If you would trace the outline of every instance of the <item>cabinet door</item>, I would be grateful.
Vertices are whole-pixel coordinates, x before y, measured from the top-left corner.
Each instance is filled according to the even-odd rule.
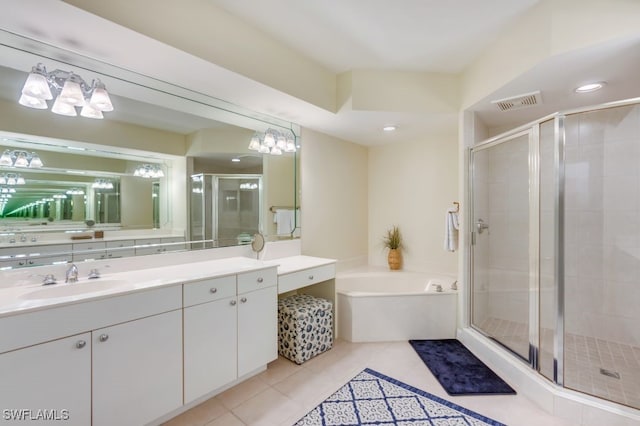
[[[182,311],[173,311],[97,330],[92,333],[93,351],[93,426],[134,425],[145,424],[181,406],[182,402]]]
[[[105,250],[106,246],[105,242],[99,241],[91,241],[93,242],[77,243],[73,243],[73,261],[78,262],[86,260],[103,259],[107,256]]]
[[[10,423],[31,423],[32,418],[34,424],[60,424],[85,426],[91,424],[91,363],[90,332],[53,341],[6,353],[0,355],[0,408],[10,412],[2,411],[2,419]]]
[[[186,404],[236,379],[237,363],[237,304],[235,296],[190,307],[184,310],[184,400]]]
[[[107,258],[115,258],[130,257],[135,256],[135,249],[133,248],[135,244],[135,240],[126,240],[122,241],[110,241],[106,242],[106,252]]]
[[[240,377],[276,359],[277,355],[277,287],[270,287],[242,294],[238,295],[238,376]]]

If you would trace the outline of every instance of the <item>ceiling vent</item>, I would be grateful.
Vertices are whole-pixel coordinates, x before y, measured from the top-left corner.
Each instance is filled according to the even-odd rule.
[[[496,105],[500,111],[506,111],[524,108],[534,106],[542,103],[541,95],[540,91],[537,91],[529,93],[499,100],[492,101],[491,103]]]

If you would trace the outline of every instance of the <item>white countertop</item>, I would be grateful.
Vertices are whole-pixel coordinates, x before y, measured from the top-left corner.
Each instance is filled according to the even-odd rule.
[[[157,267],[117,273],[103,273],[100,278],[91,280],[86,277],[86,271],[81,271],[82,275],[78,282],[70,284],[64,283],[64,277],[58,277],[58,284],[47,286],[40,284],[42,278],[34,275],[30,280],[16,281],[11,287],[0,288],[0,317],[17,314],[103,298],[123,295],[129,293],[170,285],[175,285],[208,278],[212,278],[275,267],[277,265],[243,257],[230,258],[162,267]],[[55,292],[55,289],[67,286],[91,286],[98,290],[61,297],[36,298],[37,292],[47,288],[48,293]],[[100,287],[101,281],[105,283],[105,287]]]
[[[3,249],[7,248],[16,249],[17,254],[24,249],[29,249],[33,247],[39,247],[49,245],[57,245],[72,244],[91,243],[117,241],[168,238],[183,237],[185,236],[170,233],[156,234],[126,235],[118,235],[106,236],[102,238],[91,238],[71,239],[72,236],[82,235],[82,233],[70,234],[66,237],[57,237],[49,239],[44,237],[35,242],[28,240],[24,242],[19,241],[19,237],[18,235],[15,243],[10,243],[5,241],[0,243],[0,248]]]
[[[246,257],[233,257],[214,260],[182,263],[178,265],[140,268],[133,271],[109,273],[102,268],[100,279],[87,279],[88,270],[81,268],[79,282],[68,284],[64,283],[64,277],[58,276],[58,284],[47,286],[41,284],[43,277],[35,274],[23,275],[9,285],[0,288],[0,317],[104,298],[118,296],[134,292],[206,279],[276,267],[279,275],[284,275],[316,267],[335,263],[335,259],[330,259],[299,255],[265,261],[257,260]],[[91,291],[84,291],[87,287],[79,289],[80,293],[61,297],[41,297],[37,294],[46,292],[50,296],[57,289],[69,286],[91,286]]]
[[[335,263],[335,259],[322,258],[302,255],[294,256],[265,261],[264,264],[269,265],[274,265],[278,266],[278,275],[283,275],[296,272],[303,270]]]

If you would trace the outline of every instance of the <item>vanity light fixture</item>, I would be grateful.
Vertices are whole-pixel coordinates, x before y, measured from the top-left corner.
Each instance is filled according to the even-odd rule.
[[[0,188],[0,193],[4,194],[11,193],[16,193],[16,189],[15,188],[11,188],[3,187],[4,188]]]
[[[48,109],[47,101],[53,100],[56,95],[51,111],[57,114],[77,117],[76,107],[81,108],[80,115],[88,118],[103,119],[103,112],[113,111],[113,105],[104,84],[98,79],[93,80],[91,84],[86,83],[84,79],[71,71],[66,71],[58,69],[48,72],[42,63],[38,63],[31,71],[23,87],[19,103],[24,106],[37,109]]]
[[[607,82],[601,81],[600,82],[596,82],[590,83],[577,87],[574,91],[577,93],[586,93],[593,92],[599,90],[605,86]]]
[[[134,172],[134,176],[146,178],[160,178],[165,176],[165,175],[160,165],[156,164],[143,164],[136,167]]]
[[[85,194],[84,190],[83,190],[79,188],[72,188],[66,191],[67,196],[68,195],[83,195]]]
[[[0,166],[14,167],[31,168],[39,168],[43,167],[43,163],[38,154],[34,152],[30,153],[26,151],[16,150],[10,150],[6,149],[0,157]]]
[[[18,185],[22,185],[26,184],[26,180],[21,175],[14,173],[7,173],[5,174],[0,174],[0,185],[7,185],[11,186]]]
[[[113,183],[109,180],[105,179],[96,179],[92,185],[92,188],[97,189],[113,189],[114,187]],[[83,190],[81,194],[72,194],[75,195],[83,195],[84,191]],[[67,191],[67,194],[69,194],[69,191]]]
[[[284,153],[293,153],[297,151],[297,147],[295,141],[295,136],[292,131],[280,131],[269,128],[264,133],[256,132],[252,137],[248,149],[264,154],[281,155]]]

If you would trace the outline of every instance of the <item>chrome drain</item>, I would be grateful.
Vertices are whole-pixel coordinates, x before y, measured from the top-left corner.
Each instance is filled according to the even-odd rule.
[[[602,368],[600,368],[600,373],[603,375],[617,379],[620,379],[621,377],[619,373],[614,371],[609,370]]]

